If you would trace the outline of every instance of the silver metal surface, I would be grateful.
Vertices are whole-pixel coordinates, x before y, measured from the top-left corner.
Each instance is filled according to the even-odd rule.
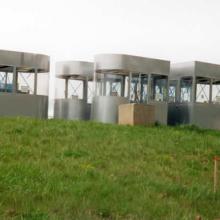
[[[56,78],[60,78],[65,80],[65,99],[55,99],[54,112],[54,118],[60,118],[74,120],[88,120],[90,117],[91,104],[87,104],[88,94],[88,81],[90,81],[93,79],[94,65],[94,64],[90,62],[78,61],[65,61],[61,62],[57,62],[56,65]],[[77,80],[81,80],[83,84],[83,99],[81,100],[77,98],[78,99],[72,99],[68,98],[68,85],[69,79]]]
[[[57,62],[56,65],[56,77],[61,78],[72,78],[85,79],[91,80],[93,79],[94,65],[92,62],[76,61],[65,61],[61,62]]]
[[[191,61],[193,62],[189,62],[177,63],[171,64],[170,75],[170,79],[178,79],[185,76],[193,76],[208,77],[218,79],[220,79],[220,65],[216,64],[209,63],[197,61]]]
[[[38,118],[47,118],[48,114],[48,98],[47,96],[35,95],[17,94],[11,93],[0,93],[0,116],[26,116]]]
[[[154,74],[169,75],[170,69],[170,62],[165,60],[155,59],[136,56],[119,54],[100,54],[95,56],[95,68],[97,72],[118,72],[121,74],[123,73],[127,75],[131,72],[133,73],[137,73]]]
[[[187,124],[196,125],[202,128],[213,129],[220,129],[220,105],[216,104],[202,103],[188,103],[190,104],[182,103],[169,103],[169,106],[168,121],[170,125],[174,125]]]
[[[216,129],[220,129],[220,103],[214,103],[212,100],[212,79],[220,80],[220,65],[202,62],[196,61],[191,62],[181,63],[175,64],[171,64],[171,69],[170,80],[175,80],[179,83],[177,83],[176,94],[177,92],[176,102],[170,102],[168,109],[168,124],[172,125],[185,124],[192,124],[204,128]],[[210,84],[207,84],[210,86],[209,91],[208,101],[200,103],[196,99],[196,81],[197,77],[203,77],[210,80]],[[190,102],[180,102],[180,80],[185,77],[192,77],[192,83],[191,98]]]
[[[106,123],[118,123],[118,109],[119,105],[129,103],[128,99],[123,97],[113,96],[97,96],[93,98],[93,100],[91,112],[91,119],[95,121]]]
[[[64,99],[57,99],[55,100],[54,111],[54,118],[64,119],[77,120],[89,120],[90,116],[90,114],[91,104],[86,103],[84,100]]]
[[[100,54],[95,56],[95,71],[96,75],[95,80],[99,80],[99,74],[101,73],[107,75],[108,73],[113,75],[123,75],[129,77],[128,90],[128,97],[130,97],[131,80],[132,76],[140,76],[140,74],[144,74],[148,75],[148,95],[146,103],[151,103],[155,105],[156,113],[156,121],[162,124],[167,124],[167,117],[168,107],[167,102],[162,102],[152,101],[152,94],[153,90],[151,88],[151,76],[155,75],[168,77],[170,70],[170,62],[165,60],[155,59],[135,56],[120,54]],[[97,95],[93,101],[92,106],[92,111],[91,115],[93,120],[97,120],[102,122],[117,123],[118,113],[118,107],[120,104],[129,103],[131,100],[122,97],[100,96]]]
[[[0,50],[0,71],[5,72],[13,72],[12,67],[16,67],[18,72],[35,72],[35,68],[37,69],[38,73],[45,72],[49,72],[49,60],[50,60],[49,56],[40,54],[29,53],[23,52],[10,51],[4,50]]]
[[[0,92],[0,116],[27,116],[41,118],[47,118],[48,114],[48,96],[36,95],[37,91],[37,73],[45,73],[49,72],[49,60],[50,60],[49,56],[38,54],[12,51],[0,50],[0,72],[5,72],[7,77],[9,73],[13,73],[12,89],[11,93],[9,92]],[[34,95],[27,94],[23,94],[19,93],[18,88],[18,72],[27,73],[35,73],[34,90]],[[7,79],[3,82],[7,85]]]
[[[156,122],[163,125],[167,125],[168,111],[168,103],[166,102],[161,102],[163,101],[160,102],[152,101],[148,103],[151,104],[155,106],[155,118]]]

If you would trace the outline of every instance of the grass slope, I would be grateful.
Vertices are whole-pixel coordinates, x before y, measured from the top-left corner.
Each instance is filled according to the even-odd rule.
[[[198,213],[205,219],[212,219],[220,217],[220,194],[213,195],[213,183],[212,179],[213,167],[213,155],[220,155],[220,132],[200,130],[193,127],[184,128],[156,127],[151,128],[108,125],[89,122],[74,122],[58,120],[50,120],[46,121],[23,118],[5,119],[0,118],[0,219],[14,219],[33,220],[56,219],[147,219],[151,220],[158,219],[169,220],[176,219],[194,219]]]

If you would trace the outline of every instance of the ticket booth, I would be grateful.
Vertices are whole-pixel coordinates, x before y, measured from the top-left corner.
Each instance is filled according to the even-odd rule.
[[[54,114],[54,118],[58,118],[74,120],[89,120],[90,118],[91,102],[92,98],[93,84],[92,80],[93,78],[94,67],[93,63],[89,62],[75,61],[67,61],[65,62],[56,62],[56,69],[55,95]]]
[[[39,118],[48,118],[48,98],[49,76],[49,70],[50,60],[49,56],[40,54],[21,52],[12,51],[0,50],[0,112],[0,116],[27,116]]]
[[[167,124],[168,98],[168,77],[170,69],[170,62],[168,61],[135,56],[118,54],[100,54],[95,57],[94,91],[94,96],[92,105],[91,118],[93,120],[108,123],[118,123],[118,109],[119,105],[129,103],[143,103],[155,105],[155,115],[157,123]]]
[[[220,65],[202,62],[194,61],[190,62],[173,64],[171,66],[169,93],[169,108],[168,121],[170,125],[191,124],[204,128],[220,129]]]

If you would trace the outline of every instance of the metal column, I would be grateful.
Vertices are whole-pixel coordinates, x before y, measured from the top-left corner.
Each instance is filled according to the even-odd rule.
[[[87,80],[83,80],[83,101],[84,99],[87,103],[88,91],[88,81]]]
[[[148,82],[147,87],[147,103],[149,103],[150,102],[152,98],[152,94],[150,93],[152,93],[151,86],[151,74],[148,74],[148,80],[147,84]]]
[[[5,92],[7,92],[7,84],[8,72],[6,72],[5,75]]]
[[[67,100],[68,96],[68,78],[66,78],[65,81],[65,97]]]
[[[37,80],[37,76],[38,72],[37,68],[35,68],[34,77],[34,95],[37,95],[37,82],[38,84]]]
[[[213,79],[210,79],[210,83],[209,94],[209,103],[212,103],[212,89]]]
[[[193,76],[192,81],[192,87],[191,98],[191,102],[194,103],[196,102],[196,87],[197,81],[196,83],[196,78],[197,77]]]
[[[132,76],[132,75],[131,71],[129,74],[128,81],[128,97],[127,97],[130,103],[130,96],[131,90],[130,92],[131,88]]]
[[[13,93],[17,93],[17,81],[18,75],[16,66],[13,66],[13,86],[12,91]]]

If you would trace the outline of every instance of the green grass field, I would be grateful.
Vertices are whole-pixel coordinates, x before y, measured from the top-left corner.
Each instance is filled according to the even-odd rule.
[[[109,125],[87,122],[76,122],[57,120],[38,120],[23,118],[6,119],[0,119],[0,219],[33,220],[58,219],[80,219],[84,220],[97,219],[141,219],[152,220],[156,219],[167,220],[194,219],[198,213],[205,219],[214,219],[220,217],[220,192],[214,195],[213,190],[213,157],[220,154],[220,132],[203,130],[192,127],[137,127]]]

